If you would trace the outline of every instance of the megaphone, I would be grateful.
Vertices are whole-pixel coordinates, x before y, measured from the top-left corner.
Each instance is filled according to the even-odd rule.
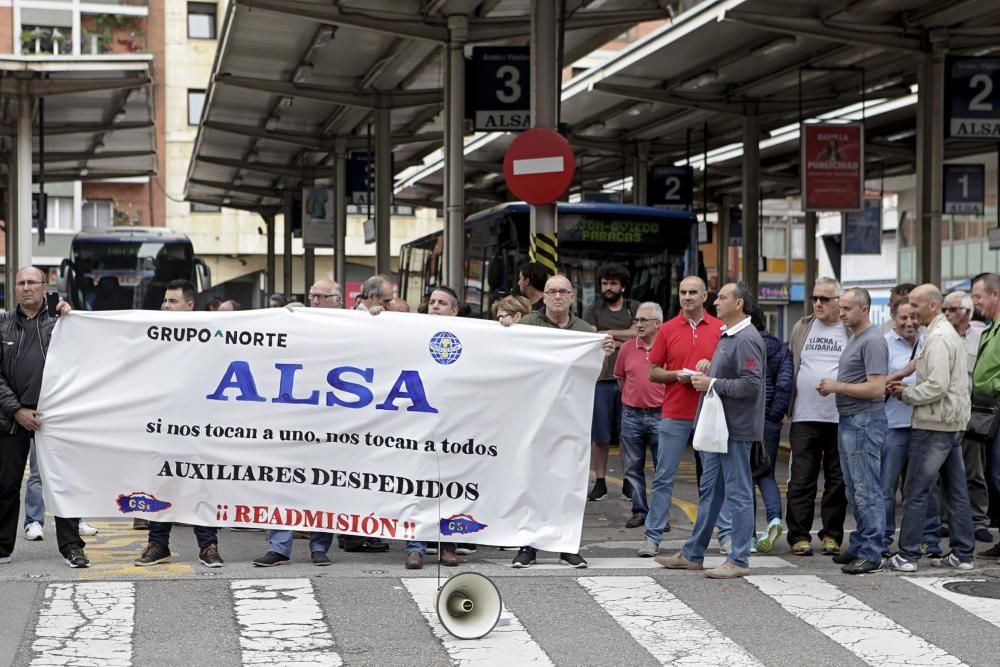
[[[458,639],[477,639],[489,634],[498,623],[502,608],[501,595],[495,584],[488,578],[480,574],[471,572],[458,574],[450,577],[438,591],[435,604],[438,617],[445,630]]]

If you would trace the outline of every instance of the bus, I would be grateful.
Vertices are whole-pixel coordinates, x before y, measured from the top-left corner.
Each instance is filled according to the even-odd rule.
[[[141,227],[113,227],[100,230],[80,232],[73,238],[69,258],[63,260],[60,269],[60,288],[74,309],[91,310],[160,309],[167,283],[176,279],[190,280],[200,292],[211,286],[207,264],[195,257],[191,240],[185,235],[163,228]]]
[[[575,312],[580,313],[597,298],[596,270],[604,263],[615,262],[627,267],[632,277],[627,296],[640,301],[653,301],[662,305],[666,314],[678,311],[677,286],[684,275],[705,273],[699,261],[697,219],[692,212],[612,203],[558,203],[557,208],[558,256],[560,271],[569,277],[577,291]],[[465,268],[464,285],[455,287],[474,315],[489,317],[493,301],[514,289],[518,279],[518,266],[528,261],[530,205],[522,202],[504,204],[468,217],[465,223]],[[439,231],[402,245],[400,253],[399,276],[400,296],[415,309],[443,279],[443,232]]]

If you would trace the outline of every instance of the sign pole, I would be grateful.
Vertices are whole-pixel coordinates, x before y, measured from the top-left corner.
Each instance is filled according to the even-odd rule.
[[[536,128],[556,128],[557,103],[561,89],[559,74],[556,70],[557,58],[556,3],[543,0],[535,0],[532,4],[531,43],[531,114],[532,126]],[[547,246],[551,240],[553,253],[556,246],[556,207],[554,203],[532,205],[530,219],[531,248],[536,248],[536,235],[546,235],[542,242]],[[555,267],[549,267],[554,273]]]
[[[466,16],[455,14],[448,17],[448,22],[451,39],[447,47],[446,104],[445,132],[447,173],[445,186],[446,210],[444,247],[445,253],[444,282],[453,288],[464,300],[464,133],[465,69],[464,45],[467,38],[468,22]]]

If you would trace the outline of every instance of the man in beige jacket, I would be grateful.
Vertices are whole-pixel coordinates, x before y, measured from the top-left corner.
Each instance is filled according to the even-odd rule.
[[[897,381],[890,384],[886,389],[907,404],[914,406],[908,469],[904,490],[905,503],[899,543],[901,551],[886,562],[886,568],[907,572],[916,571],[921,552],[920,545],[932,488],[941,474],[947,491],[950,508],[950,554],[930,561],[933,566],[973,570],[975,542],[961,446],[961,440],[970,416],[970,391],[966,355],[962,341],[941,311],[943,297],[936,285],[924,284],[910,292],[909,301],[919,323],[927,328],[923,346],[916,359],[916,383],[908,387]]]

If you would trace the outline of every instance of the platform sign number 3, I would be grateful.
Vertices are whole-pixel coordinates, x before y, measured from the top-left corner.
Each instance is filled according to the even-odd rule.
[[[468,110],[467,116],[472,118],[476,131],[517,131],[530,129],[530,49],[526,47],[490,47],[474,47],[468,83],[471,93],[470,98],[472,108]]]
[[[960,139],[982,139],[1000,142],[1000,57],[947,57],[946,62],[946,98],[947,102],[946,137]]]

